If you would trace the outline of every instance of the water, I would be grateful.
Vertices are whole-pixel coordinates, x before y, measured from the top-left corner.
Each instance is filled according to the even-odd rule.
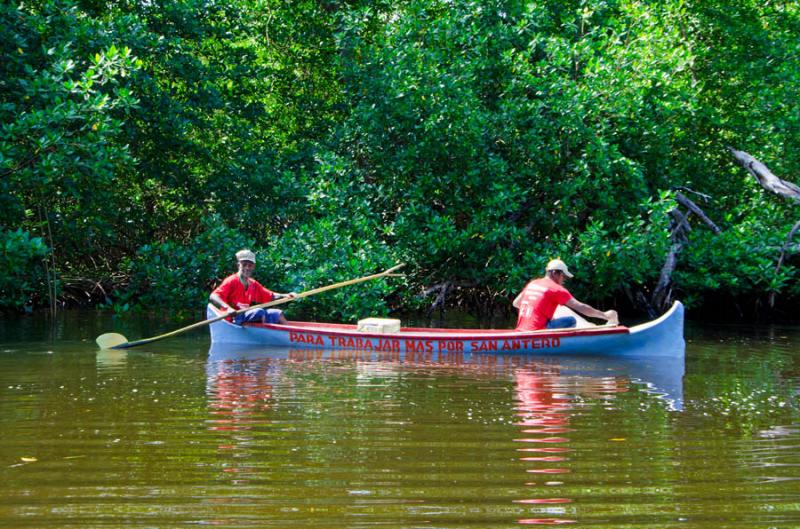
[[[475,355],[462,358],[434,355],[420,360],[389,354],[297,350],[211,351],[204,331],[127,351],[96,351],[94,336],[113,329],[135,340],[173,328],[163,323],[138,321],[125,327],[94,315],[68,314],[52,326],[31,318],[0,321],[0,527],[279,527],[504,528],[531,525],[657,528],[800,527],[800,359],[800,328],[688,327],[686,363]]]

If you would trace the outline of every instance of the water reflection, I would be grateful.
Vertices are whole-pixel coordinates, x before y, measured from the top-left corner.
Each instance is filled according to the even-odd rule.
[[[272,394],[275,377],[279,376],[280,365],[277,360],[268,356],[255,359],[251,358],[238,360],[229,359],[207,363],[207,387],[209,418],[206,422],[208,431],[215,434],[217,450],[223,462],[221,468],[224,475],[229,476],[231,485],[246,485],[257,473],[258,469],[251,460],[257,446],[255,431],[269,425],[270,421],[269,411],[273,404]],[[214,501],[230,501],[223,498],[218,498]]]
[[[564,489],[566,476],[571,473],[570,460],[574,455],[571,443],[571,418],[578,413],[578,408],[587,402],[599,402],[609,404],[620,394],[629,392],[634,384],[642,384],[670,410],[683,410],[684,358],[628,358],[624,359],[602,358],[539,358],[513,371],[516,401],[517,425],[523,435],[513,440],[519,444],[520,460],[526,463],[526,472],[535,478],[525,483],[531,490],[530,494],[514,502],[531,506],[533,517],[520,518],[516,522],[522,525],[557,525],[577,523],[574,510],[569,507],[574,498],[553,495],[550,491]]]
[[[96,361],[98,369],[116,370],[125,366],[127,362],[127,356],[128,354],[126,350],[103,349],[99,349],[96,354]]]
[[[571,471],[568,462],[572,455],[570,433],[574,431],[570,424],[572,415],[582,403],[595,401],[608,402],[631,389],[631,378],[619,375],[589,376],[576,374],[558,364],[547,364],[543,363],[515,370],[517,426],[521,428],[522,437],[513,440],[522,444],[517,450],[522,453],[520,460],[526,462],[526,472],[535,476],[536,480],[527,482],[533,497],[527,497],[514,501],[522,504],[537,505],[535,511],[540,517],[518,519],[519,524],[554,525],[576,523],[576,519],[566,518],[571,513],[562,505],[572,503],[572,498],[552,496],[549,491],[564,484],[564,480]]]
[[[599,357],[576,358],[458,353],[416,353],[321,350],[301,348],[238,348],[211,346],[206,364],[208,429],[216,435],[218,453],[224,458],[223,470],[230,484],[253,486],[283,479],[264,462],[273,450],[281,450],[293,468],[300,463],[340,469],[332,474],[308,482],[331,484],[325,493],[337,498],[345,490],[352,509],[366,509],[379,501],[399,505],[422,504],[405,512],[410,516],[421,515],[423,504],[433,509],[445,508],[435,499],[447,489],[435,489],[433,497],[404,496],[406,480],[437,480],[446,472],[429,453],[443,439],[419,447],[416,462],[398,466],[379,458],[381,453],[397,455],[397,461],[404,461],[404,449],[421,441],[417,424],[427,424],[438,408],[466,414],[452,423],[450,437],[474,430],[474,420],[486,421],[485,434],[515,451],[524,471],[517,481],[519,489],[506,500],[518,507],[512,518],[519,524],[574,524],[578,518],[568,487],[570,473],[575,472],[574,423],[587,402],[609,406],[622,395],[635,391],[648,393],[667,410],[682,409],[683,359],[614,359]],[[472,380],[484,380],[480,384],[499,397],[503,388],[489,381],[505,381],[508,396],[498,400],[497,412],[509,419],[473,417],[471,401],[461,401]],[[414,400],[425,399],[425,387],[441,397],[426,413]],[[454,436],[444,444],[456,459],[460,444]],[[360,478],[345,478],[351,468],[360,468]],[[460,489],[457,481],[452,481],[452,495]],[[454,466],[452,471],[456,477],[465,467]],[[580,434],[592,436],[592,424]],[[476,490],[469,480],[463,490]],[[382,498],[368,497],[379,490]],[[338,433],[337,422],[347,431]]]
[[[539,364],[539,365],[516,369],[513,374],[516,387],[516,411],[519,419],[516,425],[520,427],[524,437],[514,439],[515,442],[529,445],[516,449],[524,455],[520,459],[528,464],[527,473],[542,475],[543,482],[526,482],[527,486],[533,487],[544,492],[546,486],[562,484],[559,476],[570,472],[563,464],[572,450],[569,446],[570,418],[569,412],[573,407],[574,390],[558,387],[563,383],[558,366]],[[574,523],[576,520],[560,517],[566,514],[566,508],[552,505],[571,503],[571,499],[561,497],[537,496],[513,500],[521,504],[543,505],[536,508],[537,514],[560,516],[552,517],[522,518],[516,521],[521,524],[548,525]]]
[[[270,347],[235,347],[212,344],[208,357],[208,367],[209,381],[224,376],[227,369],[242,369],[237,363],[252,360],[262,362],[271,361],[271,370],[280,370],[280,361],[299,362],[324,361],[338,361],[400,363],[406,366],[423,365],[434,365],[456,367],[480,367],[494,370],[519,368],[538,369],[557,373],[557,377],[583,377],[598,381],[593,383],[602,388],[605,380],[625,378],[632,382],[644,385],[647,391],[661,400],[668,409],[680,412],[683,408],[683,379],[685,372],[685,362],[683,356],[630,356],[623,358],[596,356],[579,357],[564,356],[503,355],[454,352],[387,352]]]
[[[798,511],[800,454],[799,335],[767,341],[729,334],[690,339],[685,378],[682,363],[630,359],[503,356],[382,355],[303,350],[210,351],[204,334],[157,343],[157,347],[96,353],[93,341],[72,340],[55,343],[2,341],[0,378],[3,526],[94,527],[104,525],[172,528],[213,524],[229,527],[475,527],[498,529],[519,525],[570,525],[574,527],[711,528],[729,525],[734,517],[740,527],[800,527]]]

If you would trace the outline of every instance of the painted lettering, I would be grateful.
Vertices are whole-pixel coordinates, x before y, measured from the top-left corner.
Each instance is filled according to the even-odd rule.
[[[294,332],[289,332],[289,341],[295,343],[302,343],[316,345],[324,345],[323,341],[322,336],[310,334],[306,334]]]
[[[483,340],[481,341],[472,341],[470,345],[472,351],[497,351],[499,347],[497,340]]]
[[[407,339],[405,342],[406,351],[413,352],[433,352],[433,342],[430,340],[411,340]]]
[[[463,352],[464,346],[463,342],[454,340],[437,340],[437,352]]]
[[[400,351],[400,341],[396,339],[392,340],[388,339],[379,339],[375,350],[384,351]]]
[[[521,340],[517,339],[510,340],[504,340],[502,346],[501,351],[518,351],[522,349],[522,344]]]

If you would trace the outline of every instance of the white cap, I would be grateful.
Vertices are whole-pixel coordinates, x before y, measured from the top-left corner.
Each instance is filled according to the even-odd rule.
[[[236,257],[237,261],[249,261],[255,264],[256,260],[255,255],[251,250],[244,249],[236,253]]]
[[[557,270],[563,272],[568,278],[572,278],[574,276],[569,271],[566,264],[562,260],[558,259],[554,259],[549,261],[546,267],[546,271]]]

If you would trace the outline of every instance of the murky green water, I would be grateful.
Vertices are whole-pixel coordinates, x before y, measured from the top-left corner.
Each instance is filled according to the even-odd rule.
[[[9,527],[277,527],[500,528],[531,524],[613,528],[800,528],[800,328],[688,328],[686,366],[665,362],[494,356],[436,357],[410,361],[400,356],[293,350],[211,351],[204,331],[126,352],[97,352],[92,339],[115,325],[94,315],[71,315],[51,326],[30,318],[0,321],[0,526]],[[117,329],[135,340],[167,329],[144,325]]]

